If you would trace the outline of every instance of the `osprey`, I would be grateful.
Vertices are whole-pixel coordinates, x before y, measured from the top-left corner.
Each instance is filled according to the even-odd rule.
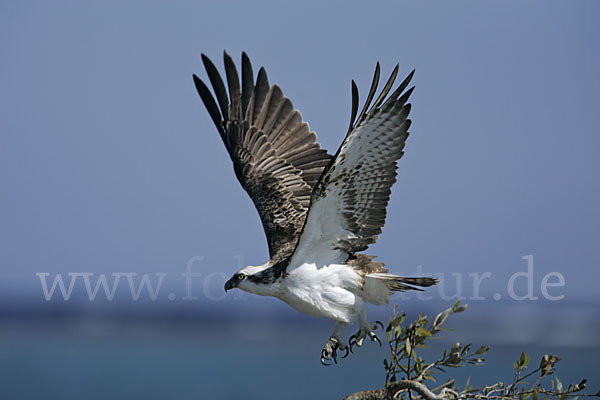
[[[316,142],[316,137],[278,85],[270,85],[264,68],[260,68],[255,81],[251,64],[246,54],[242,52],[241,67],[241,83],[233,59],[224,51],[224,59],[227,87],[214,64],[203,53],[202,60],[214,92],[214,98],[204,81],[193,75],[195,86],[215,125],[231,158],[237,178],[252,200],[260,216],[267,239],[270,259],[262,265],[244,267],[225,283],[225,290],[236,288],[259,295],[277,297],[302,313],[332,319],[335,323],[334,331],[321,353],[321,363],[332,360],[337,363],[337,350],[345,351],[345,358],[354,345],[361,346],[366,336],[382,345],[374,331],[382,323],[369,324],[366,315],[366,302],[382,305],[394,291],[420,290],[437,282],[431,278],[409,278],[390,274],[383,263],[374,261],[372,256],[357,253],[376,242],[385,222],[387,205],[396,176],[397,160],[401,158],[411,121],[408,117],[411,106],[407,101],[414,88],[406,89],[414,73],[414,69],[388,97],[398,73],[398,64],[373,104],[380,76],[380,67],[377,63],[373,80],[365,103],[357,118],[359,98],[356,84],[352,80],[352,107],[350,125],[345,138],[335,155],[331,156]],[[341,341],[340,335],[345,327],[357,319],[360,326],[358,332],[350,337],[348,346]]]

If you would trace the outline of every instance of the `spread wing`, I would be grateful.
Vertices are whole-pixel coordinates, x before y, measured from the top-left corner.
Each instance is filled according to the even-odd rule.
[[[408,118],[410,107],[407,101],[414,87],[403,93],[413,76],[414,70],[386,100],[398,73],[397,65],[381,93],[369,109],[377,88],[381,68],[377,65],[372,85],[363,109],[354,123],[358,108],[358,91],[353,81],[352,86],[353,101],[351,122],[348,134],[331,162],[323,173],[312,194],[311,206],[290,264],[295,266],[303,262],[314,262],[319,265],[346,261],[352,253],[364,250],[371,244],[375,243],[385,222],[387,206],[392,186],[396,179],[397,160],[401,158],[411,122]]]
[[[224,83],[217,69],[208,57],[202,54],[202,60],[215,94],[214,98],[205,83],[194,74],[193,78],[196,88],[218,130],[233,163],[235,173],[239,181],[251,198],[260,216],[267,239],[271,258],[278,259],[285,258],[292,253],[304,222],[310,201],[310,195],[324,168],[332,157],[316,143],[316,136],[302,120],[300,113],[294,109],[290,100],[284,96],[278,85],[270,85],[264,68],[260,69],[255,83],[251,64],[246,54],[242,53],[242,66],[241,85],[236,67],[231,57],[225,51],[224,60],[229,97]]]

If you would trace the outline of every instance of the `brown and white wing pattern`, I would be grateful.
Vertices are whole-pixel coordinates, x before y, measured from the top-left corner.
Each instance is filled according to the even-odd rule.
[[[377,63],[374,79],[364,107],[354,123],[358,105],[358,91],[353,81],[352,87],[353,99],[352,116],[349,132],[330,164],[324,172],[312,193],[311,206],[302,232],[290,263],[292,267],[305,262],[316,262],[318,266],[346,261],[351,254],[367,249],[370,244],[375,243],[385,222],[387,205],[390,197],[391,187],[396,180],[397,160],[401,158],[411,122],[408,118],[411,106],[407,102],[413,88],[404,92],[413,75],[414,70],[386,100],[398,72],[397,65],[378,98],[369,109],[379,82],[380,67]]]
[[[255,82],[251,64],[246,54],[242,53],[242,66],[241,85],[235,63],[225,51],[224,60],[227,83],[227,89],[217,69],[208,57],[202,54],[202,60],[214,91],[215,97],[201,79],[194,75],[194,83],[220,135],[231,158],[237,178],[252,200],[260,216],[267,239],[271,258],[275,261],[288,257],[292,253],[303,225],[310,202],[310,195],[323,170],[330,163],[331,156],[316,143],[316,135],[311,131],[289,99],[285,97],[278,85],[270,85],[264,68],[260,68]]]

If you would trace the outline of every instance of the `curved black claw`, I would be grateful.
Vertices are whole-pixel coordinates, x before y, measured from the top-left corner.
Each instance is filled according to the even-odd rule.
[[[382,330],[385,330],[383,323],[380,321],[375,321],[375,324],[380,326]]]
[[[349,346],[346,346],[345,348],[346,354],[341,357],[342,359],[347,357],[349,354]]]
[[[352,335],[349,339],[349,346],[348,346],[351,353],[353,353],[353,346],[358,344],[356,335]]]
[[[379,344],[381,348],[382,344],[379,338],[378,337],[378,336],[371,332],[370,335],[372,341],[375,341],[379,343]]]
[[[326,366],[333,365],[330,363],[325,362],[327,361],[333,360],[333,363],[337,364],[337,350],[340,349],[340,344],[339,339],[332,337],[325,346],[322,350],[321,355],[321,361],[322,365]],[[346,345],[343,350],[346,350],[346,354],[340,358],[346,358],[348,354],[348,348]]]
[[[322,365],[326,366],[330,366],[331,364],[326,363],[326,360],[329,360],[330,358],[327,353],[325,347],[322,351],[321,355],[321,359],[320,360]]]

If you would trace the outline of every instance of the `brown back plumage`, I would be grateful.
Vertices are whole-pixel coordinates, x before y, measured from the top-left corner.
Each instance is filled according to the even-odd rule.
[[[374,261],[375,256],[368,255],[364,254],[351,254],[346,262],[346,264],[350,265],[358,271],[364,274],[381,273],[387,273],[388,269],[384,267],[384,263],[382,262]]]

